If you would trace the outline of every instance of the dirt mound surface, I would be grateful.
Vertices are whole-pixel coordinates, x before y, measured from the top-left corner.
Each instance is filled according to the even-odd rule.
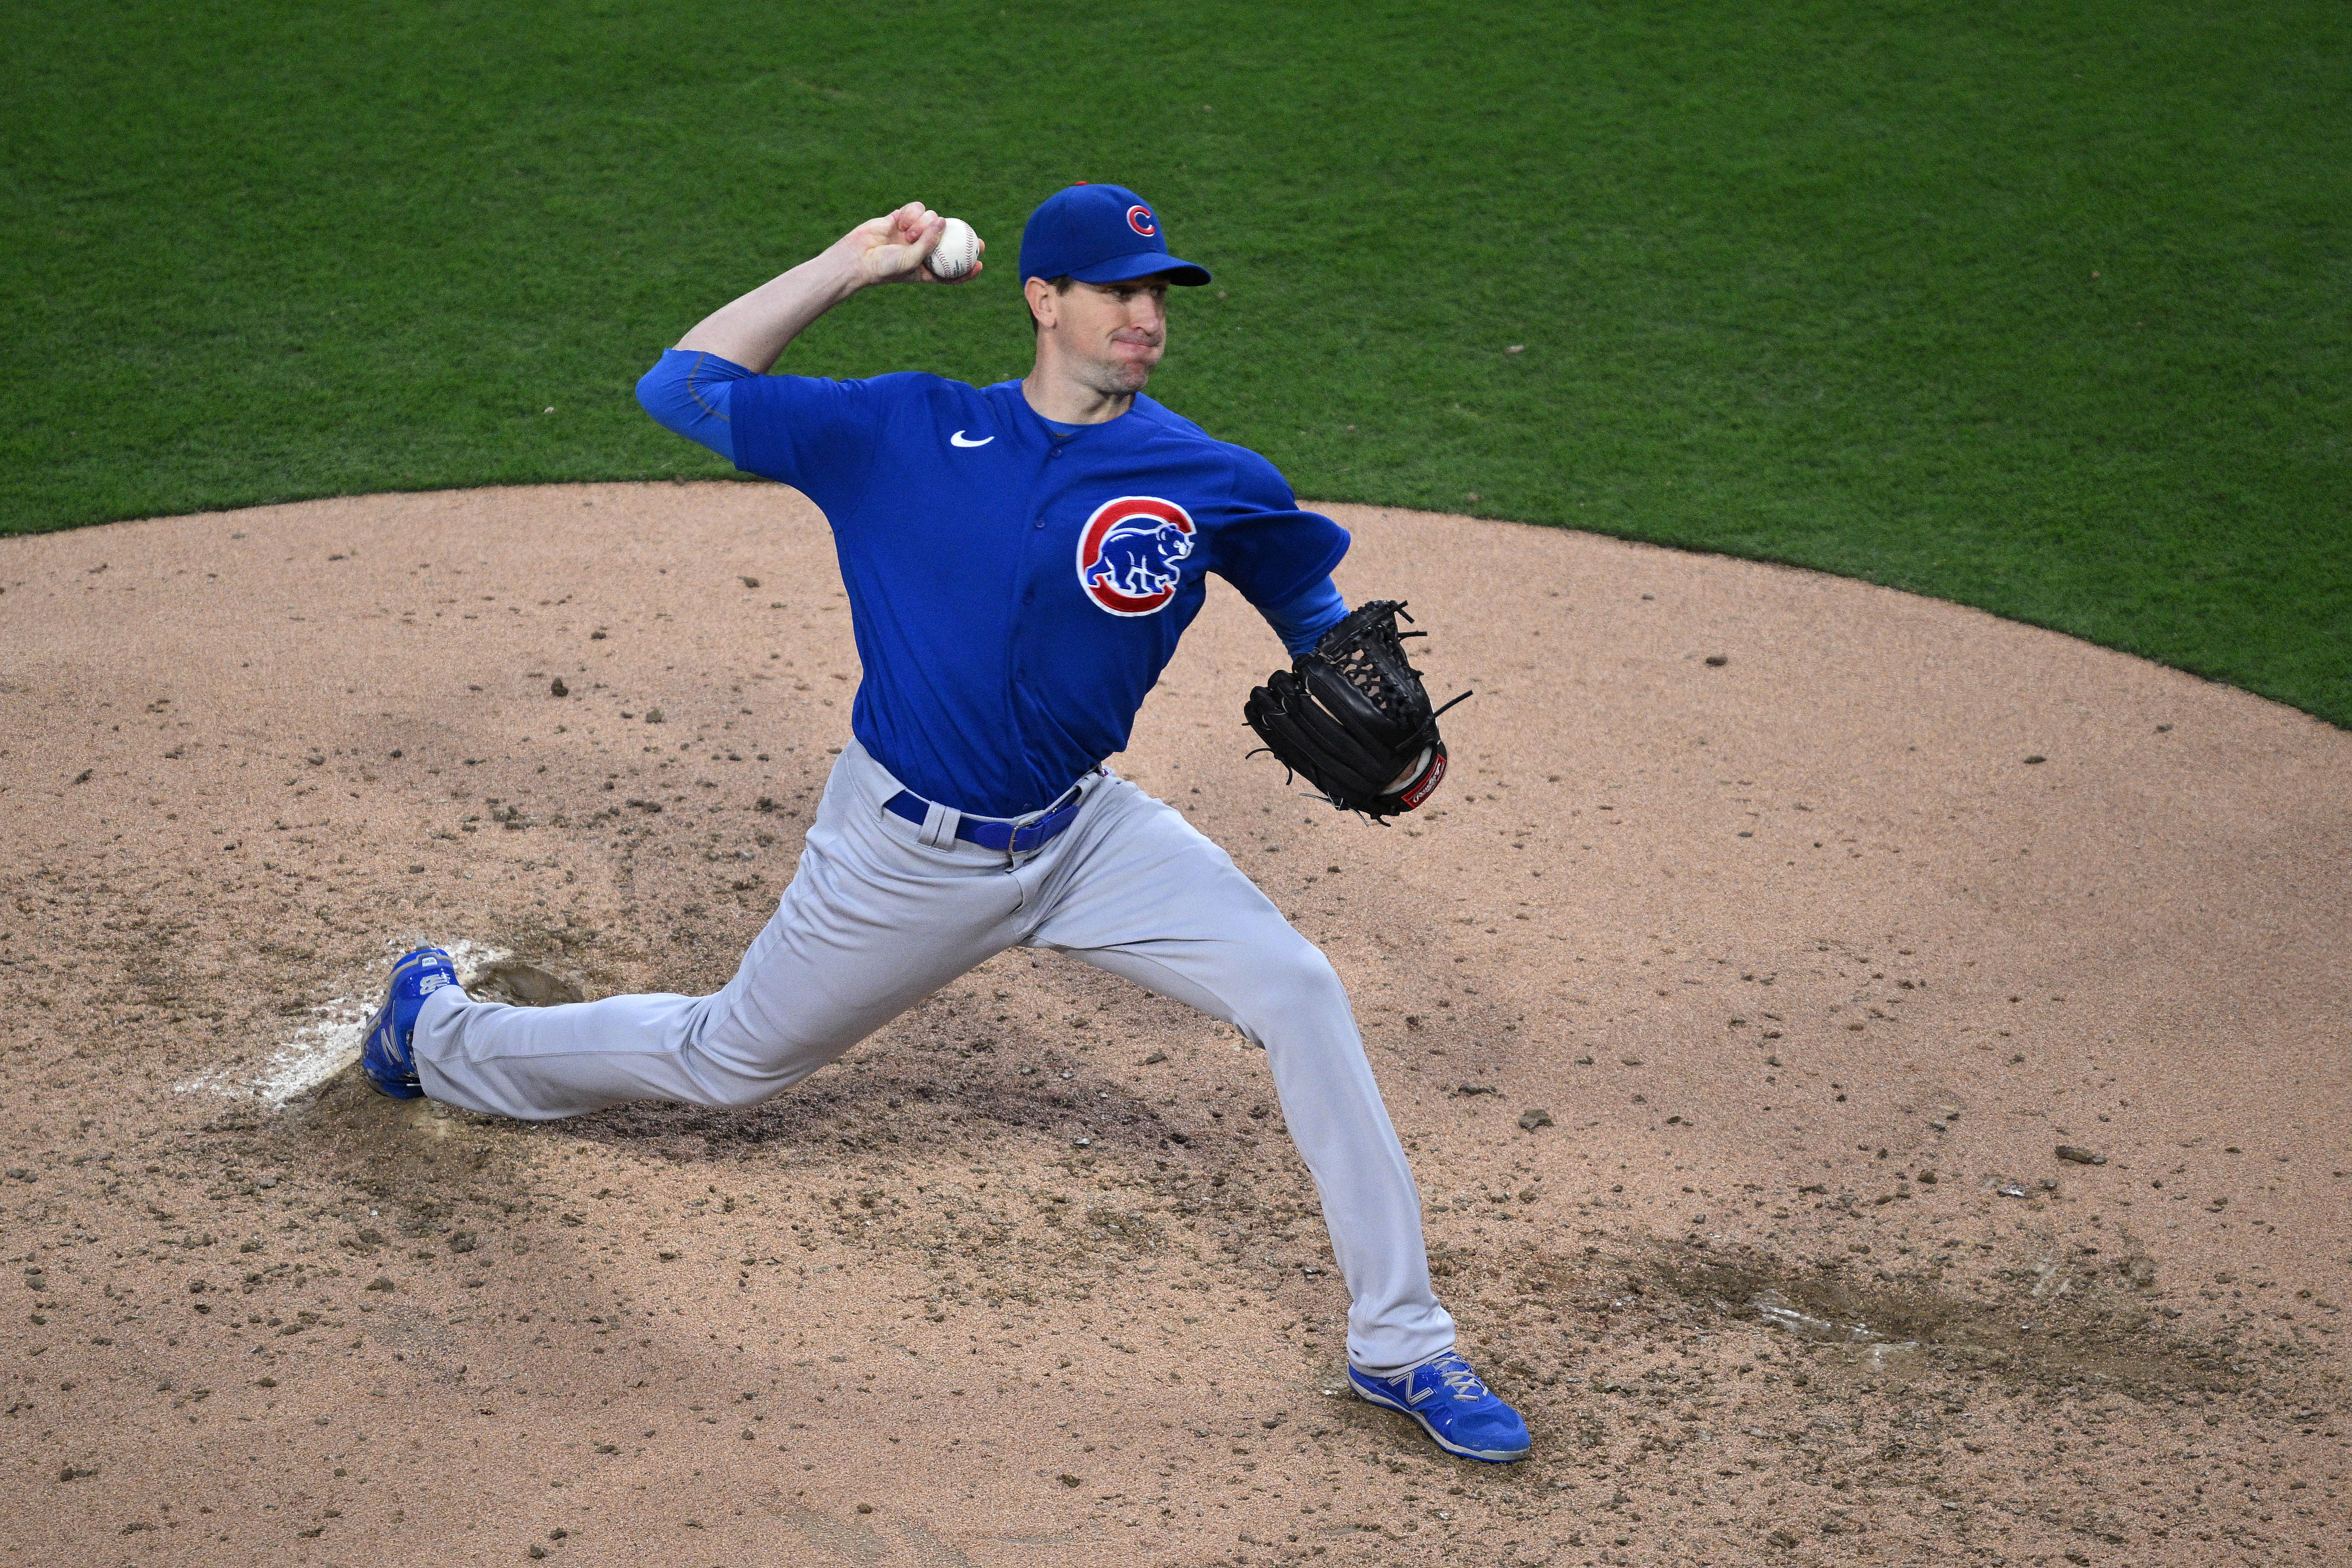
[[[1240,700],[1280,651],[1221,586],[1117,764],[1224,843],[1340,967],[1423,1187],[1435,1268],[1470,1351],[1536,1429],[1536,1456],[1507,1469],[1454,1462],[1343,1391],[1342,1292],[1258,1054],[1221,1026],[1057,958],[1010,953],[967,976],[785,1098],[740,1112],[652,1104],[529,1126],[377,1099],[347,1071],[387,957],[419,937],[455,945],[475,987],[519,1002],[719,984],[788,879],[858,674],[823,521],[779,488],[661,484],[365,498],[0,541],[0,1068],[8,1546],[25,1563],[2315,1563],[2347,1559],[2341,1298],[2352,1256],[2350,737],[2240,692],[1967,610],[1791,570],[1454,518],[1337,507],[1358,538],[1341,587],[1411,600],[1433,689],[1479,692],[1447,720],[1459,766],[1432,808],[1387,831],[1336,816],[1246,751]]]

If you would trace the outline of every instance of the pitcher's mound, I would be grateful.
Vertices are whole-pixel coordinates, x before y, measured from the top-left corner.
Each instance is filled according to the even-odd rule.
[[[649,1104],[528,1127],[379,1099],[342,1075],[391,955],[417,939],[458,946],[478,993],[520,1004],[722,984],[783,889],[856,692],[856,655],[824,521],[787,490],[727,484],[553,488],[347,500],[0,541],[0,1068],[14,1308],[0,1327],[22,1459],[0,1483],[26,1561],[646,1562],[906,1563],[1808,1562],[2342,1560],[2343,1394],[2336,1329],[2352,1238],[2347,1047],[2352,738],[2245,694],[1979,613],[1805,573],[1544,530],[1349,507],[1348,595],[1409,599],[1433,691],[1477,690],[1445,723],[1457,767],[1429,808],[1384,831],[1312,802],[1251,749],[1242,700],[1283,657],[1270,632],[1221,584],[1115,765],[1189,813],[1334,957],[1424,1191],[1434,1274],[1475,1362],[1529,1416],[1536,1456],[1506,1471],[1444,1461],[1398,1419],[1344,1399],[1345,1295],[1260,1056],[1223,1027],[1056,958],[1010,953],[948,988],[787,1097],[745,1111]]]

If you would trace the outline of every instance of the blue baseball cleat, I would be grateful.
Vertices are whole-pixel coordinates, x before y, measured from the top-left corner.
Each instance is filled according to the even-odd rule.
[[[371,1023],[364,1040],[360,1064],[365,1079],[378,1092],[395,1099],[417,1099],[424,1094],[413,1058],[413,1032],[425,997],[441,987],[457,984],[457,976],[449,953],[436,947],[423,947],[403,955],[393,966],[386,1000]]]
[[[1419,1423],[1439,1447],[1452,1454],[1492,1463],[1507,1463],[1525,1458],[1533,1446],[1526,1425],[1515,1409],[1486,1388],[1460,1354],[1451,1351],[1393,1377],[1381,1377],[1350,1366],[1349,1378],[1355,1394],[1366,1401],[1404,1413]]]

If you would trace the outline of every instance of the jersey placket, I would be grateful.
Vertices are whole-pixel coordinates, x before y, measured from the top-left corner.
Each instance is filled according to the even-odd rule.
[[[1066,528],[1055,523],[1056,507],[1067,493],[1071,482],[1062,477],[1078,469],[1066,458],[1073,437],[1049,437],[1033,489],[1034,509],[1018,563],[1020,613],[1013,617],[1010,666],[1012,687],[1009,707],[1015,737],[1026,751],[1028,741],[1027,713],[1033,707],[1041,711],[1045,705],[1029,685],[1031,653],[1045,620],[1035,610],[1041,595],[1049,592],[1055,565],[1075,548]]]

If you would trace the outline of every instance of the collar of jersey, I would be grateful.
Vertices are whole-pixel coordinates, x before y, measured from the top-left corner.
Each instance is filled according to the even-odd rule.
[[[1162,422],[1157,416],[1165,411],[1147,395],[1139,394],[1127,415],[1096,425],[1080,426],[1068,435],[1061,435],[1027,402],[1021,379],[1004,381],[986,389],[991,394],[1003,394],[1006,400],[1017,406],[1020,416],[1029,422],[1029,426],[1050,446],[1076,441],[1091,432],[1125,426],[1132,430],[1155,428]]]

